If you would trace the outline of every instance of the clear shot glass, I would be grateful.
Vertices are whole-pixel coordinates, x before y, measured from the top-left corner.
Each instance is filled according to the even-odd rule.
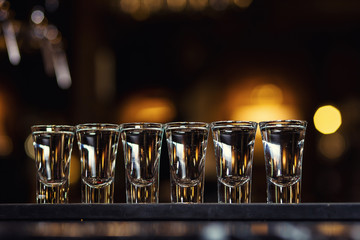
[[[209,129],[209,124],[201,122],[174,122],[165,124],[165,130],[170,162],[170,173],[171,195],[171,202],[176,203],[203,203],[205,171],[205,159]]]
[[[90,123],[88,124],[81,124],[76,126],[76,131],[79,149],[80,150],[81,170],[81,177],[82,181],[81,186],[81,201],[84,203],[113,203],[115,168],[119,137],[119,125],[111,124]]]
[[[298,120],[279,120],[275,121],[259,122],[261,132],[264,151],[267,183],[267,203],[301,203],[301,189],[302,165],[304,145],[307,122]]]
[[[73,126],[59,125],[36,125],[31,127],[37,172],[36,197],[36,203],[68,203],[69,178],[70,176],[70,161],[73,144],[75,129]]]
[[[211,123],[211,127],[213,135],[218,183],[218,203],[251,203],[251,194],[252,172],[254,148],[257,126],[257,122],[241,121],[219,121]]]
[[[125,167],[126,195],[126,203],[159,203],[159,167],[163,134],[163,125],[159,123],[125,123],[120,125],[120,133],[123,147]]]

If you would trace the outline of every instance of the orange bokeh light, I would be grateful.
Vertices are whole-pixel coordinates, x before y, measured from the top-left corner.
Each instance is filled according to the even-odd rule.
[[[176,112],[174,104],[170,100],[166,98],[160,97],[138,96],[134,96],[126,100],[126,102],[120,107],[119,114],[119,118],[120,122],[167,122],[172,120],[175,116]]]

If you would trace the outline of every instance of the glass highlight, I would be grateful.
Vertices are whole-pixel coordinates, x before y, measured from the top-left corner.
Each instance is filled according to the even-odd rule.
[[[70,172],[70,165],[71,155],[75,130],[74,126],[58,125],[37,125],[31,127],[37,172],[36,197],[36,203],[68,203],[68,196]]]
[[[211,123],[213,135],[218,183],[218,203],[251,203],[251,193],[252,171],[254,149],[256,132],[258,123],[246,121],[219,121]]]
[[[81,172],[81,177],[82,181],[81,186],[81,198],[83,203],[113,203],[115,169],[119,138],[119,125],[113,124],[103,124],[94,123],[90,124],[81,124],[76,126],[76,131],[79,149],[80,150]]]
[[[209,124],[201,122],[174,122],[165,124],[165,130],[170,162],[170,172],[171,194],[171,202],[176,203],[203,203],[204,199],[205,159],[209,129]]]
[[[276,121],[268,121],[259,123],[262,139],[264,151],[267,182],[267,203],[301,203],[301,189],[302,167],[304,145],[307,122],[298,120],[278,120]]]
[[[126,193],[126,199],[127,203],[159,203],[159,166],[161,151],[163,132],[163,125],[159,123],[126,123],[120,125],[120,133],[122,141],[124,155],[125,169]]]

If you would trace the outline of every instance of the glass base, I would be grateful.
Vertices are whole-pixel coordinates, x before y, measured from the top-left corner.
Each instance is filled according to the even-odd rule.
[[[250,203],[251,201],[251,181],[247,181],[247,182],[243,184],[238,186],[232,187],[227,186],[218,181],[218,202],[221,203]]]
[[[36,202],[39,203],[44,203],[57,204],[68,203],[68,189],[69,191],[68,181],[64,182],[66,183],[60,184],[46,185],[41,182],[38,179],[36,187]]]
[[[112,181],[111,183],[100,188],[92,187],[82,182],[81,187],[81,197],[82,203],[113,203],[114,184]]]
[[[152,185],[148,186],[141,186],[135,185],[131,183],[126,178],[126,202],[129,203],[158,203],[159,201],[159,186],[158,181],[155,181]]]
[[[186,187],[182,187],[176,184],[172,181],[171,186],[171,202],[174,203],[203,203],[203,199],[204,185],[202,181],[198,184],[194,186]]]
[[[299,181],[292,185],[285,187],[281,187],[277,185],[276,185],[268,180],[267,183],[267,203],[300,203],[301,201],[301,182]]]

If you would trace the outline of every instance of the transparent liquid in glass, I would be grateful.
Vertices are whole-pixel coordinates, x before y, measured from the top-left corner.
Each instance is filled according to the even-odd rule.
[[[208,133],[208,129],[198,129],[194,130],[186,129],[173,129],[166,132],[167,136],[167,140],[170,162],[170,173],[172,189],[172,202],[203,202],[203,189],[205,156],[207,144]]]
[[[67,194],[68,190],[70,159],[74,134],[71,132],[53,132],[49,133],[43,132],[34,132],[33,135],[35,155],[35,159],[37,170],[37,190],[36,199],[38,203],[64,203],[68,202]]]
[[[162,140],[162,129],[137,129],[139,130],[131,129],[129,130],[125,130],[121,133],[123,144],[125,159],[126,180],[127,188],[127,203],[158,203],[159,168]]]
[[[272,192],[272,194],[268,194],[268,202],[285,202],[284,198],[292,200],[290,201],[300,202],[300,196],[303,152],[305,133],[305,127],[298,126],[286,127],[279,127],[273,126],[262,129],[263,141],[268,187],[268,193]],[[287,189],[290,191],[285,191]]]
[[[218,201],[226,203],[249,203],[251,199],[251,194],[250,194],[252,170],[254,146],[255,140],[256,128],[248,128],[242,127],[242,129],[238,128],[226,128],[224,127],[220,129],[213,128],[215,153],[216,157],[218,184]]]
[[[94,203],[98,202],[103,203],[113,203],[113,181],[114,181],[116,157],[118,145],[118,131],[114,130],[107,130],[103,129],[99,130],[90,130],[86,129],[77,131],[78,137],[78,144],[80,148],[81,158],[82,195],[82,201],[88,203]]]

